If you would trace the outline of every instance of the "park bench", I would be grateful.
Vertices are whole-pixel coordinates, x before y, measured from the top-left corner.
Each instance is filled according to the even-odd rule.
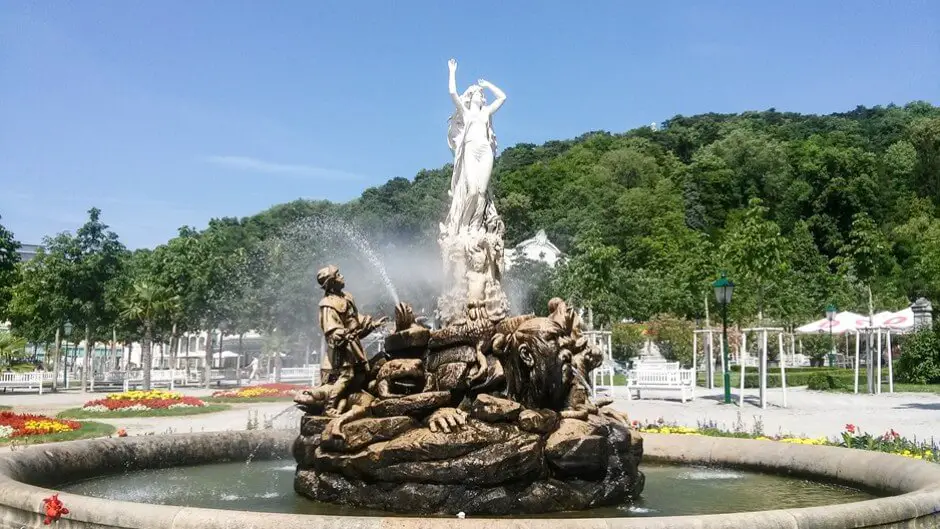
[[[679,391],[683,404],[687,400],[694,400],[695,380],[695,372],[691,369],[681,369],[679,362],[657,362],[639,364],[627,374],[627,399],[631,401],[633,391],[637,392],[637,399],[641,398],[641,391],[645,389],[652,390],[670,390]]]
[[[24,388],[29,390],[38,389],[39,394],[43,394],[43,386],[51,386],[53,381],[54,374],[50,372],[44,372],[36,371],[34,372],[4,372],[0,373],[0,386],[5,392],[7,389]]]
[[[280,371],[280,382],[297,382],[309,384],[315,386],[320,384],[320,365],[310,365],[301,367],[282,367]],[[272,369],[268,376],[268,381],[275,382],[276,372]]]

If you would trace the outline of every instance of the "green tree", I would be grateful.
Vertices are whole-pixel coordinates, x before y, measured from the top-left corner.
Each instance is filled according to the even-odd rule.
[[[159,320],[164,319],[176,309],[179,299],[171,294],[168,290],[145,280],[137,280],[125,295],[123,317],[138,322],[141,330],[141,361],[143,372],[143,390],[151,390],[152,346],[154,328]]]
[[[599,324],[611,323],[618,320],[623,311],[623,298],[618,291],[625,273],[620,262],[621,251],[613,246],[603,244],[597,235],[590,232],[576,244],[576,253],[560,267],[553,286],[555,291],[576,306],[582,306],[592,310],[595,320]]]
[[[20,260],[18,251],[21,245],[14,238],[13,234],[0,223],[0,321],[8,317],[8,307],[12,297],[12,291],[14,284],[18,281],[17,270],[17,264]]]
[[[784,279],[789,268],[790,249],[786,240],[781,235],[779,226],[773,221],[768,219],[768,210],[759,198],[752,198],[742,216],[729,225],[720,251],[738,285],[747,287],[736,289],[736,298],[735,307],[748,307],[748,303],[753,302],[756,309],[758,322],[763,321],[767,291],[775,287]]]
[[[12,368],[14,360],[24,354],[27,343],[26,339],[18,337],[8,332],[0,331],[0,369],[6,370]]]

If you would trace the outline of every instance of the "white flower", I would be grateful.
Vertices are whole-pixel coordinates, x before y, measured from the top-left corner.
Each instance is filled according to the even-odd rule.
[[[462,510],[461,512],[457,513],[457,517],[460,519],[465,519],[466,515]]]
[[[5,425],[0,425],[0,438],[8,438],[12,436],[14,432],[14,430],[11,426]]]

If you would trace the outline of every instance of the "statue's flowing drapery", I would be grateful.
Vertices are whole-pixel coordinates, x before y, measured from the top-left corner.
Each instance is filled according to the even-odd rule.
[[[448,134],[448,143],[454,155],[454,164],[450,190],[451,206],[443,226],[446,232],[453,234],[464,229],[482,229],[486,219],[496,215],[495,207],[487,184],[493,168],[496,149],[496,141],[490,120],[465,123],[463,113],[458,110],[450,119]],[[486,135],[467,135],[470,127],[486,126]],[[475,139],[486,137],[486,142]]]

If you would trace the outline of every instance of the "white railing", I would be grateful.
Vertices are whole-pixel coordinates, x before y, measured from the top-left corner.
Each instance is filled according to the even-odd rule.
[[[281,368],[280,373],[280,377],[281,381],[310,381],[311,385],[315,386],[320,384],[320,365],[312,365],[314,366],[293,367]],[[275,381],[276,374],[273,369],[268,378],[271,382]]]
[[[169,386],[195,384],[202,383],[202,370],[190,370],[188,374],[186,370],[180,369],[168,370],[151,370],[150,376],[151,386],[165,385]],[[128,391],[131,386],[141,386],[143,383],[143,370],[136,370],[129,372],[109,372],[106,376],[109,382],[122,382],[124,387],[124,391]]]
[[[635,370],[651,371],[658,370],[676,370],[680,369],[680,362],[654,361],[639,361],[635,363]]]
[[[14,372],[6,372],[0,373],[0,387],[6,388],[23,387],[29,389],[38,388],[39,393],[43,394],[43,386],[47,385],[51,386],[54,379],[54,373],[50,372],[40,372],[24,372],[20,373]]]

